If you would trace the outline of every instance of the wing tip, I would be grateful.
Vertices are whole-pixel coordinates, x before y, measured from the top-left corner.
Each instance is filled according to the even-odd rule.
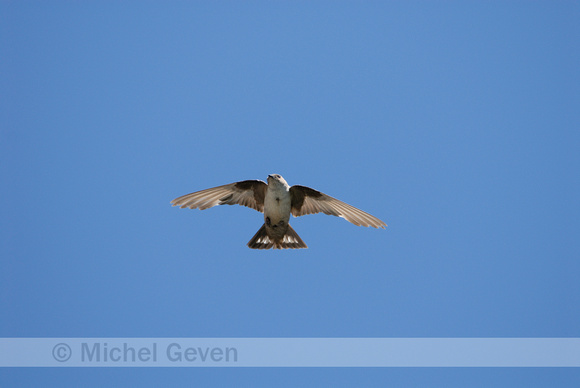
[[[376,225],[370,225],[378,229],[387,229],[385,228],[389,226],[385,223],[381,221],[378,225],[374,226]]]

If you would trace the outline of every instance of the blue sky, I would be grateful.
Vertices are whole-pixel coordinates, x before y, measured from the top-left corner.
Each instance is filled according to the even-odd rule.
[[[579,2],[252,2],[1,2],[0,7],[0,240],[0,337],[580,337],[579,245],[580,149]],[[580,378],[578,369],[216,369],[46,369],[0,370],[0,385],[124,385],[315,385],[575,386]],[[204,211],[173,209],[168,202],[186,193],[245,179],[265,179],[269,173],[281,173],[289,183],[310,186],[385,219],[387,230],[359,228],[339,218],[316,214],[290,220],[310,249],[295,251],[253,251],[245,245],[263,223],[262,214],[241,206],[223,206]]]

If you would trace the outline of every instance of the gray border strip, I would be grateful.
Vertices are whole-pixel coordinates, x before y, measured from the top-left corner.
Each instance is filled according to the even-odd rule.
[[[580,367],[580,338],[0,338],[0,367]]]

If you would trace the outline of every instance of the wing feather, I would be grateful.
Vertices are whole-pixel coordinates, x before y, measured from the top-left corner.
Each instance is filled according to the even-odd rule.
[[[244,206],[263,212],[265,194],[267,187],[266,183],[260,180],[249,180],[229,184],[195,192],[174,199],[171,203],[174,206],[180,206],[180,208],[187,208],[204,210],[219,205],[231,205],[238,204]]]
[[[292,199],[292,214],[296,217],[309,214],[321,213],[341,217],[354,224],[360,226],[379,228],[384,228],[388,225],[381,220],[363,211],[337,199],[313,189],[303,186],[295,185],[290,188]]]

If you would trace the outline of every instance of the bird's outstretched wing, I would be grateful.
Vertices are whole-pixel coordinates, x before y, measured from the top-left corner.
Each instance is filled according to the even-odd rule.
[[[246,180],[191,193],[177,198],[170,202],[174,206],[179,206],[182,208],[187,208],[204,210],[219,205],[232,205],[237,204],[249,207],[263,213],[264,203],[264,199],[267,187],[266,183],[260,180]]]
[[[291,198],[291,208],[292,214],[296,217],[309,214],[313,214],[321,212],[325,214],[341,217],[354,224],[360,226],[379,228],[385,228],[386,223],[375,217],[363,211],[318,191],[304,186],[295,185],[290,188]]]

